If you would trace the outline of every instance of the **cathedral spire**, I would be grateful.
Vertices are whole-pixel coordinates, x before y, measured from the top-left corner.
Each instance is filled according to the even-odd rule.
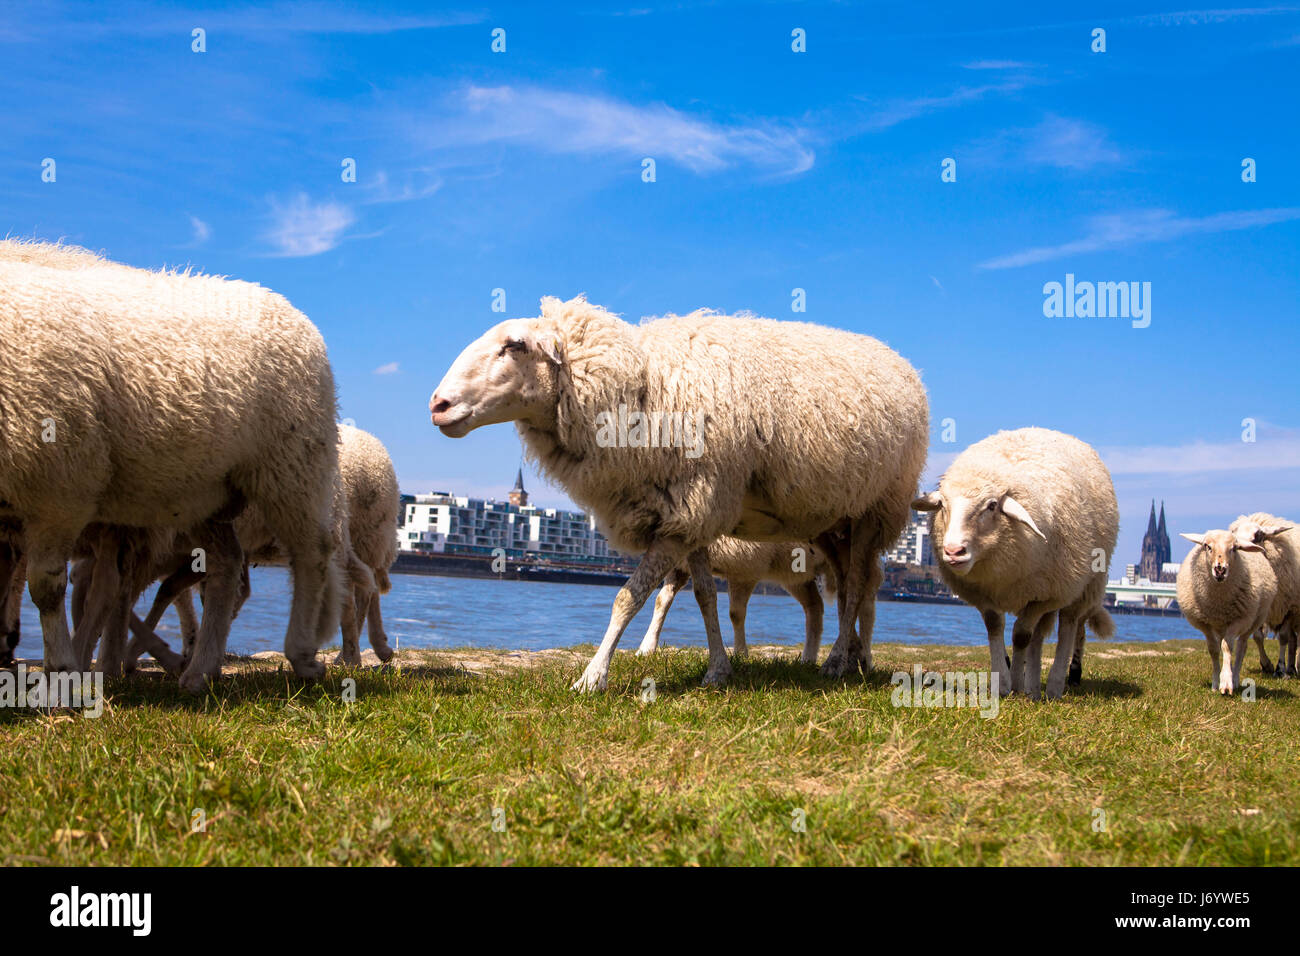
[[[528,502],[528,494],[524,488],[522,476],[522,469],[520,468],[517,473],[516,483],[509,493],[509,502],[513,505],[521,507],[526,506]]]

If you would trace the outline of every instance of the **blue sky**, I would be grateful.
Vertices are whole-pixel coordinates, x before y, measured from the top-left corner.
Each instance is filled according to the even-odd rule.
[[[582,293],[631,319],[704,306],[820,322],[878,336],[920,368],[930,393],[934,431],[928,482],[960,448],[998,429],[1036,424],[1075,433],[1099,448],[1115,476],[1123,520],[1116,565],[1135,561],[1151,497],[1166,499],[1173,533],[1223,526],[1242,510],[1300,515],[1297,347],[1300,342],[1300,132],[1300,6],[1203,9],[1098,5],[1059,12],[1040,5],[639,3],[572,7],[278,4],[259,6],[0,4],[0,233],[73,241],[142,267],[183,264],[259,282],[284,294],[322,328],[336,369],[343,412],[390,447],[404,490],[505,495],[521,457],[514,429],[498,425],[452,441],[428,423],[428,395],[461,347],[504,316],[491,312],[492,289],[506,289],[506,316],[535,314],[539,296]],[[1151,326],[1139,330],[1124,318],[1045,318],[1043,286],[1070,273],[1080,280],[1151,282]],[[565,505],[567,498],[530,477],[537,502]],[[793,288],[806,289],[807,314],[791,314]],[[357,182],[341,182],[342,159],[356,159]],[[1093,28],[1106,29],[1106,53],[1091,52]],[[206,53],[191,52],[193,28],[206,30]],[[941,182],[941,161],[956,159],[956,182]],[[642,182],[642,158],[656,159],[656,182]],[[806,30],[806,53],[791,51],[792,29]],[[1242,182],[1243,158],[1257,161],[1257,182]],[[490,51],[494,28],[506,30],[506,52]],[[56,160],[56,181],[41,182],[41,161]],[[954,419],[956,442],[941,441],[942,419]],[[1242,442],[1244,418],[1254,420],[1256,442]]]

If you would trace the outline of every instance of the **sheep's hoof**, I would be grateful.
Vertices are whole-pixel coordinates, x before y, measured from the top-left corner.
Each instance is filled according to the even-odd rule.
[[[1082,672],[1081,665],[1077,663],[1072,663],[1069,669],[1068,676],[1068,681],[1069,686],[1079,686],[1081,683],[1081,676]]]
[[[188,671],[179,678],[179,684],[182,690],[192,695],[198,696],[206,693],[212,681],[209,675],[197,672],[192,673]]]
[[[637,649],[634,656],[639,657],[647,657],[655,653],[658,648],[647,648],[643,646]]]
[[[581,693],[587,693],[600,692],[605,690],[607,686],[607,678],[603,675],[598,675],[585,671],[581,677],[571,685],[571,690]]]
[[[309,681],[319,680],[325,676],[326,666],[318,660],[313,658],[305,661],[299,660],[290,661],[295,674],[301,679]]]
[[[852,664],[845,655],[832,653],[821,667],[821,674],[824,676],[834,678],[842,677],[849,673],[852,668]]]
[[[739,661],[746,660],[748,657],[748,650],[746,646],[740,646],[742,647],[734,648],[731,654],[731,659]]]
[[[1234,691],[1232,684],[1225,684],[1220,687],[1219,691],[1222,696],[1232,696]]]
[[[332,663],[337,667],[359,667],[361,663],[359,653],[355,655],[348,655],[347,652],[341,651],[334,659]]]
[[[1286,672],[1283,666],[1280,664],[1274,667],[1271,671],[1271,676],[1278,678],[1283,678],[1287,676]],[[1268,667],[1264,668],[1265,673],[1270,673]]]
[[[720,687],[725,685],[730,677],[731,671],[729,667],[725,668],[710,668],[706,673],[702,682],[702,686],[711,686]]]
[[[394,651],[392,647],[386,643],[373,647],[376,656],[380,662],[387,662],[393,657]]]

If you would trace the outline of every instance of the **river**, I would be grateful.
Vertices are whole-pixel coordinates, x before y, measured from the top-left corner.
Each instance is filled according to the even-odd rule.
[[[390,642],[399,647],[441,648],[472,647],[536,650],[599,641],[608,622],[611,603],[618,590],[611,587],[394,574],[392,591],[383,598],[383,615]],[[970,607],[881,601],[877,605],[875,640],[916,644],[986,644],[980,616]],[[252,593],[232,628],[227,650],[241,654],[282,650],[290,590],[288,572],[280,568],[259,568],[252,570]],[[749,643],[803,646],[803,612],[793,599],[784,595],[754,595],[750,600],[746,627]],[[1116,640],[1147,641],[1200,636],[1181,618],[1115,615]],[[693,595],[688,588],[679,595],[665,625],[662,642],[672,646],[705,646],[703,627]],[[21,657],[40,654],[39,620],[29,598],[24,600]],[[650,621],[653,597],[630,626],[620,646],[636,648]],[[179,646],[179,632],[174,610],[169,610],[158,628],[160,636]],[[731,642],[725,595],[719,595],[719,615],[725,641]],[[824,647],[834,640],[836,628],[831,605],[824,633]],[[143,615],[151,593],[137,607]]]

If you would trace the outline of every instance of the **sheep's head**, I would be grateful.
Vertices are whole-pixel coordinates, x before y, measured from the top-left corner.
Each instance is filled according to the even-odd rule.
[[[1240,516],[1229,528],[1238,538],[1260,545],[1290,530],[1291,526],[1278,523],[1261,523],[1245,516]]]
[[[1237,552],[1260,552],[1264,549],[1257,544],[1242,538],[1227,530],[1210,530],[1203,534],[1192,534],[1182,533],[1181,536],[1197,545],[1196,552],[1210,575],[1218,582],[1226,581],[1229,577]]]
[[[464,349],[433,392],[429,406],[433,424],[450,437],[462,437],[479,426],[518,420],[540,424],[545,415],[554,413],[555,371],[562,361],[558,339],[552,325],[541,318],[511,320],[498,324]]]
[[[1027,510],[1007,491],[991,491],[976,495],[960,493],[947,489],[941,484],[940,489],[916,499],[911,506],[916,511],[937,512],[933,524],[935,549],[941,548],[940,557],[946,567],[959,576],[967,575],[980,559],[1012,535],[1028,535],[1047,540]]]

